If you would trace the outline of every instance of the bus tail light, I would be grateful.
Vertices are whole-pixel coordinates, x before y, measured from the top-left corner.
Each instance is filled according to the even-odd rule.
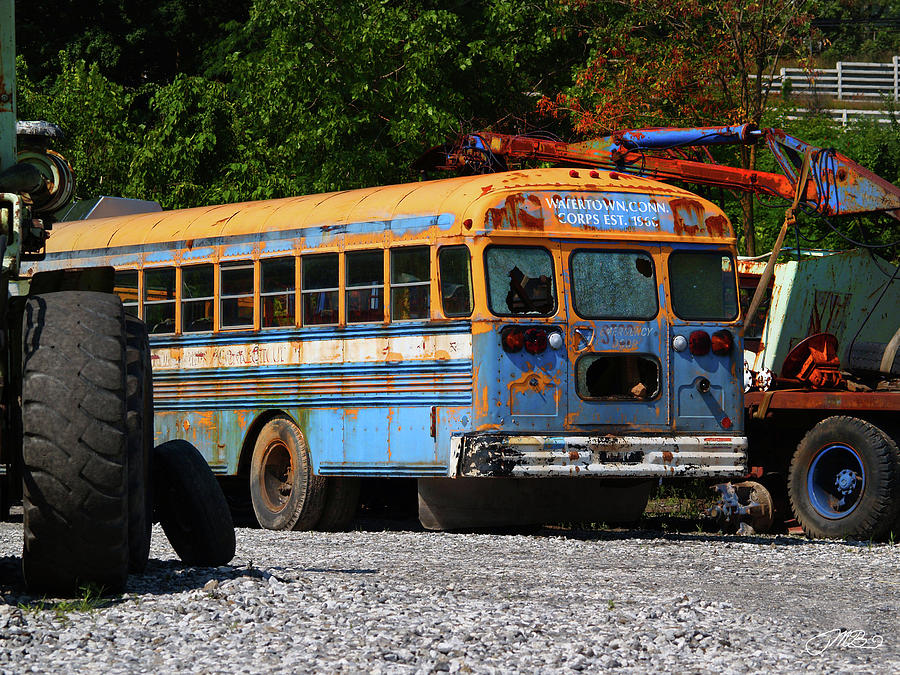
[[[711,339],[711,348],[713,353],[720,356],[725,356],[731,353],[734,342],[734,338],[730,331],[723,329],[712,334]]]
[[[711,340],[709,334],[701,330],[696,330],[690,334],[688,342],[690,353],[695,356],[703,356],[709,353],[711,346]]]
[[[524,332],[524,346],[527,351],[532,354],[538,354],[543,352],[547,349],[548,343],[548,336],[546,330],[539,328],[530,328]]]
[[[514,326],[503,329],[501,336],[501,341],[504,351],[511,353],[516,353],[522,350],[525,343],[525,332],[519,327]]]

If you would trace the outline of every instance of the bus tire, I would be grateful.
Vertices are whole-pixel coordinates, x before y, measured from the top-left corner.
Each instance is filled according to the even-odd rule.
[[[214,567],[228,564],[235,555],[236,541],[232,518],[224,493],[205,459],[191,443],[181,439],[166,441],[154,449],[152,455],[152,472],[154,479],[154,503],[156,515],[172,547],[185,565]]]
[[[125,314],[126,342],[126,394],[128,444],[128,510],[129,572],[140,573],[144,571],[149,557],[152,526],[152,485],[150,469],[150,461],[153,445],[153,403],[150,349],[146,325],[139,318]]]
[[[256,440],[251,463],[250,478],[250,489],[254,512],[261,527],[273,530],[311,530],[318,524],[324,509],[326,479],[314,474],[307,444],[300,429],[288,418],[276,417],[265,424]]]
[[[319,531],[341,531],[346,530],[356,515],[360,493],[360,478],[328,478],[326,487],[323,513],[315,528]]]
[[[876,539],[887,535],[900,511],[900,453],[894,441],[879,428],[861,419],[844,416],[833,416],[821,421],[807,433],[798,446],[791,463],[788,481],[788,490],[792,511],[808,536],[820,538],[837,538]]]
[[[126,411],[126,367],[124,317],[121,301],[113,294],[67,290],[28,298],[23,317],[23,381],[22,385],[24,546],[22,563],[25,582],[29,589],[68,595],[78,593],[81,586],[94,583],[107,592],[118,592],[124,587],[128,571],[128,485]]]

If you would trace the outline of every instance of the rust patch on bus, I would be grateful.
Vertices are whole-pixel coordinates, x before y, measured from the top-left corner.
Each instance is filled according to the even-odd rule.
[[[685,198],[678,198],[670,201],[674,218],[674,230],[676,235],[683,236],[695,236],[701,231],[702,219],[705,210],[702,204],[696,200]]]
[[[506,197],[503,207],[488,209],[487,214],[488,220],[493,222],[495,229],[507,229],[533,231],[544,231],[543,209],[538,198],[532,195],[526,198],[524,194],[516,193]]]
[[[714,215],[709,217],[705,220],[706,228],[711,236],[720,237],[726,236],[726,230],[729,229],[727,219],[721,215]]]

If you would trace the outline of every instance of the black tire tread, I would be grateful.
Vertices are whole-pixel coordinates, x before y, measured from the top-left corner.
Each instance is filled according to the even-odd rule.
[[[150,456],[153,445],[153,434],[152,375],[148,332],[145,324],[139,318],[125,314],[126,342],[126,416],[128,459],[129,572],[143,573],[149,558],[152,526],[152,500],[150,466]]]
[[[234,526],[225,496],[209,465],[197,449],[186,440],[176,439],[157,446],[153,451],[154,505],[160,522],[173,548],[184,564],[194,566],[218,566],[228,564],[235,556],[236,544]]]
[[[124,317],[121,302],[116,295],[83,291],[65,291],[32,297],[27,301],[23,323],[24,342],[22,400],[23,430],[23,498],[24,526],[23,571],[28,588],[65,594],[77,593],[81,585],[94,583],[113,593],[123,588],[127,575],[127,486]]]
[[[791,461],[788,479],[788,491],[792,512],[808,536],[819,538],[851,537],[864,540],[881,538],[887,535],[900,515],[900,452],[896,443],[888,434],[865,420],[848,416],[831,416],[818,423],[802,439]],[[828,438],[847,441],[846,435],[856,435],[876,451],[875,465],[866,468],[871,477],[867,484],[867,489],[871,488],[872,499],[863,495],[866,504],[860,503],[859,507],[866,507],[851,521],[839,520],[828,522],[807,511],[806,506],[805,466],[808,461],[807,455]]]

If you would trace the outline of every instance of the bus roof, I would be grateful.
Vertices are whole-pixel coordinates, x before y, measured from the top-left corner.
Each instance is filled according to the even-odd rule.
[[[681,188],[644,178],[601,171],[558,169],[531,169],[277,199],[57,223],[47,243],[47,254],[178,242],[221,241],[265,233],[315,230],[319,241],[336,235],[391,230],[400,234],[437,228],[447,235],[497,233],[547,234],[576,237],[618,236],[623,239],[682,240],[687,236],[711,243],[732,243],[735,237],[730,224],[718,206]]]

